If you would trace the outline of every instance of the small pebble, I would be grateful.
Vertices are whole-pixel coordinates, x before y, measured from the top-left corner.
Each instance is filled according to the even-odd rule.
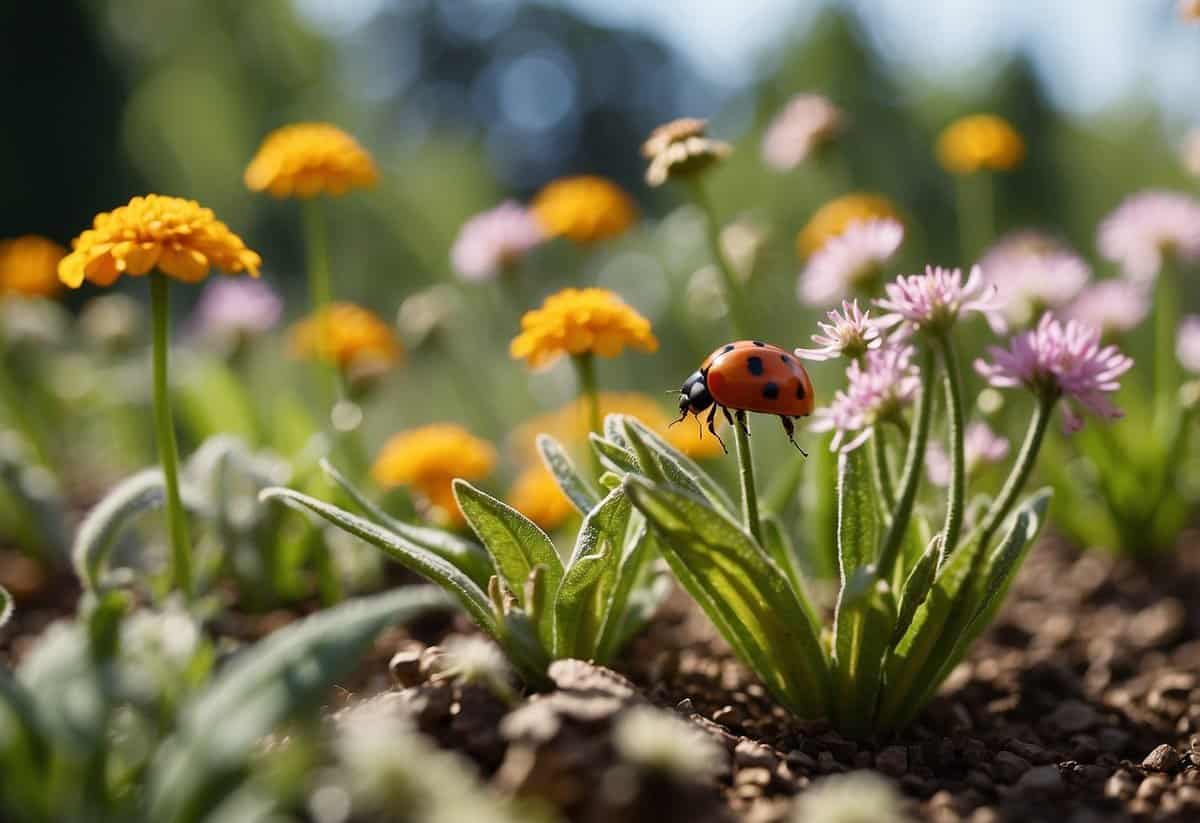
[[[1180,755],[1173,747],[1167,744],[1161,744],[1148,754],[1142,762],[1142,766],[1147,769],[1160,772],[1173,772],[1179,768],[1181,761]]]

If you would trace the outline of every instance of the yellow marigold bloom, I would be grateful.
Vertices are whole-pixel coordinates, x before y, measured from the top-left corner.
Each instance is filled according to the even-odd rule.
[[[101,286],[109,286],[123,274],[139,277],[154,269],[183,282],[198,282],[208,275],[211,266],[231,273],[248,272],[257,278],[262,259],[208,209],[191,200],[152,194],[132,199],[129,204],[96,216],[92,227],[72,241],[72,251],[58,263],[58,277],[71,288],[78,288],[85,279]]]
[[[540,462],[521,472],[510,489],[507,499],[509,504],[546,531],[551,531],[561,526],[576,509],[560,488],[551,472]]]
[[[564,354],[578,355],[589,353],[605,357],[616,357],[627,345],[648,352],[656,352],[658,344],[648,320],[621,300],[617,294],[601,288],[567,288],[547,298],[541,308],[526,312],[521,319],[521,331],[510,343],[510,354],[515,359],[524,359],[533,367],[548,365]]]
[[[411,486],[444,513],[445,519],[460,525],[463,521],[453,496],[452,481],[456,478],[479,480],[489,475],[495,466],[497,452],[490,443],[474,436],[459,424],[437,423],[398,433],[387,441],[377,456],[371,471],[373,480],[382,487]]]
[[[796,242],[798,255],[803,258],[810,256],[831,239],[843,233],[851,223],[865,219],[888,217],[901,220],[892,202],[880,194],[856,192],[833,199],[820,208],[797,235]]]
[[[244,173],[244,183],[253,191],[266,191],[278,198],[293,197],[308,198],[319,194],[342,195],[352,188],[369,187],[377,182],[378,172],[372,157],[354,138],[334,125],[326,123],[299,123],[282,127],[267,135]]]
[[[396,364],[402,356],[402,348],[392,328],[375,314],[366,309],[351,303],[339,302],[332,304],[320,313],[312,315],[294,324],[290,332],[290,349],[293,356],[331,361],[346,372],[375,372]]]
[[[948,171],[958,174],[967,174],[983,169],[994,171],[1010,170],[1018,166],[1023,159],[1025,151],[1024,140],[1009,122],[998,116],[990,114],[977,114],[954,121],[939,136],[936,149],[939,162]]]
[[[52,297],[58,292],[62,285],[57,276],[58,263],[67,253],[66,249],[49,239],[35,235],[25,235],[0,241],[0,296]]]
[[[650,429],[666,438],[671,445],[693,458],[703,459],[723,453],[719,442],[705,431],[702,438],[696,427],[682,424],[671,426],[672,417],[658,400],[645,394],[630,392],[601,392],[599,396],[600,413],[602,417],[612,414],[622,414],[635,417]],[[580,446],[586,443],[589,431],[587,403],[585,399],[578,398],[560,409],[533,417],[513,430],[509,443],[520,460],[530,462],[537,460],[536,436],[544,432],[568,446]]]
[[[535,218],[546,234],[551,237],[564,236],[577,244],[586,245],[620,235],[632,225],[638,215],[633,199],[614,183],[601,177],[584,175],[558,179],[546,185],[534,198],[530,207]]]

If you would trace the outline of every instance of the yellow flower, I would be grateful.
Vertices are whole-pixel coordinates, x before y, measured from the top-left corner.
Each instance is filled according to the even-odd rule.
[[[525,359],[530,366],[537,367],[551,363],[563,354],[578,355],[588,353],[611,358],[621,353],[626,345],[648,352],[657,351],[658,342],[651,330],[650,322],[610,291],[598,288],[567,288],[547,298],[541,308],[526,312],[521,319],[521,332],[510,343],[510,354],[515,359]]]
[[[515,481],[506,499],[509,504],[546,531],[551,531],[561,526],[576,509],[560,488],[551,472],[540,462],[522,471]]]
[[[26,235],[0,241],[0,296],[52,297],[59,291],[62,285],[57,276],[58,263],[67,253],[66,249],[46,238],[35,235]]]
[[[208,209],[191,200],[152,194],[132,199],[129,204],[96,216],[92,227],[72,241],[72,251],[58,263],[59,279],[71,288],[78,288],[85,279],[101,286],[109,286],[123,274],[134,276],[146,275],[152,268],[183,282],[197,282],[204,279],[213,266],[231,273],[246,271],[257,278],[262,259]]]
[[[378,171],[370,154],[350,135],[333,125],[326,123],[297,123],[280,128],[267,135],[244,173],[244,183],[253,191],[267,191],[275,197],[312,197],[319,194],[342,195],[351,189],[374,185],[378,178]]]
[[[411,486],[424,496],[429,503],[441,510],[445,519],[459,525],[464,521],[453,498],[452,479],[480,480],[490,474],[496,462],[496,451],[491,444],[474,436],[460,425],[449,423],[436,423],[396,434],[386,442],[377,457],[371,471],[373,480],[382,487]]]
[[[838,197],[821,206],[796,237],[797,254],[804,259],[814,253],[832,238],[841,234],[853,222],[867,219],[887,217],[899,220],[899,216],[893,204],[887,198],[877,194],[856,192]]]
[[[537,221],[547,235],[552,237],[563,236],[578,244],[585,245],[620,235],[628,229],[636,219],[637,211],[632,199],[615,184],[603,178],[585,175],[558,179],[548,184],[535,196],[530,207]]]
[[[719,442],[705,431],[702,437],[694,425],[684,425],[690,421],[671,426],[672,417],[658,400],[644,394],[628,392],[601,392],[599,396],[600,413],[602,417],[612,414],[622,414],[634,417],[650,429],[666,438],[671,445],[693,458],[703,459],[723,453]],[[556,410],[532,418],[514,429],[509,442],[519,460],[530,463],[537,459],[536,438],[539,433],[546,433],[568,446],[579,446],[586,443],[589,430],[587,401],[581,397]]]
[[[669,122],[656,128],[642,146],[642,155],[650,161],[645,177],[647,184],[653,187],[660,186],[670,178],[695,174],[730,154],[732,148],[729,144],[709,138],[706,134],[707,124],[705,120],[694,118],[681,118]]]
[[[998,116],[990,114],[978,114],[961,118],[950,124],[939,136],[936,149],[939,162],[948,171],[958,174],[967,174],[983,169],[994,171],[1012,170],[1020,164],[1024,156],[1025,148],[1023,139],[1010,123]]]
[[[397,363],[402,355],[402,349],[391,327],[371,311],[351,303],[337,302],[330,305],[319,314],[310,316],[294,324],[290,332],[290,348],[293,356],[331,361],[344,371],[356,373],[377,373]]]

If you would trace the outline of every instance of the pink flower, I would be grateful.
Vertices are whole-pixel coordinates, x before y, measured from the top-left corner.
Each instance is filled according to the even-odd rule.
[[[1200,201],[1188,195],[1166,191],[1145,191],[1128,198],[1100,224],[1098,231],[1098,245],[1102,254],[1108,259],[1121,264],[1126,274],[1135,279],[1145,281],[1154,279],[1162,267],[1164,255],[1175,255],[1186,261],[1200,260]]]
[[[792,98],[774,118],[764,133],[762,144],[762,154],[766,164],[777,171],[784,172],[792,170],[802,163],[814,150],[834,136],[841,128],[843,116],[841,110],[824,97],[817,94],[801,94]]]
[[[1091,269],[1081,258],[1053,238],[1031,231],[1010,234],[992,246],[979,262],[985,278],[996,287],[998,295],[1004,300],[1004,313],[1009,322],[1019,326],[1028,325],[1046,309],[1062,307],[1076,297],[1088,283]]]
[[[1200,315],[1187,315],[1181,322],[1177,334],[1176,352],[1179,361],[1187,371],[1200,375]]]
[[[829,240],[810,258],[799,279],[798,292],[800,301],[812,306],[824,307],[856,290],[872,284],[880,275],[884,266],[897,252],[904,238],[904,228],[899,222],[890,218],[875,218],[853,222],[840,234]]]
[[[1111,279],[1098,282],[1088,288],[1060,313],[1067,319],[1072,319],[1097,328],[1103,337],[1126,332],[1140,325],[1149,313],[1151,297],[1148,283],[1124,279]]]
[[[239,338],[265,333],[277,325],[282,314],[283,304],[277,293],[265,281],[249,278],[211,278],[202,293],[192,314],[190,323],[193,333],[223,344],[236,343]]]
[[[474,281],[488,280],[520,261],[531,249],[543,242],[545,236],[531,212],[514,201],[505,201],[496,207],[472,217],[461,227],[450,253],[452,264],[462,278]]]
[[[949,329],[961,315],[976,312],[983,314],[993,330],[999,333],[1005,329],[995,286],[985,283],[980,266],[974,266],[964,284],[961,270],[927,266],[924,275],[898,276],[894,282],[885,285],[885,297],[876,301],[877,306],[891,313],[878,319],[882,327],[896,327],[901,334],[923,329],[942,331]]]
[[[1099,329],[1073,320],[1064,324],[1046,312],[1035,328],[1011,338],[1007,349],[994,346],[989,348],[991,364],[980,358],[975,361],[976,371],[995,387],[1006,388],[1024,386],[1044,397],[1047,393],[1053,398],[1063,396],[1069,401],[1064,407],[1066,430],[1070,432],[1082,427],[1082,419],[1073,405],[1077,404],[1101,418],[1115,419],[1123,414],[1104,396],[1119,389],[1118,378],[1132,367],[1133,361],[1114,346],[1102,346]]]
[[[876,322],[870,319],[870,311],[864,312],[859,307],[857,301],[849,302],[842,300],[842,314],[835,310],[828,312],[829,322],[817,322],[822,334],[813,335],[812,339],[820,347],[816,349],[794,349],[797,357],[817,361],[834,359],[840,356],[856,359],[870,350],[879,348],[882,342]]]
[[[920,386],[920,370],[912,362],[914,347],[907,345],[886,347],[868,351],[863,361],[852,361],[847,369],[847,387],[836,392],[830,405],[815,412],[811,430],[816,431],[836,431],[830,447],[834,451],[851,451],[866,441],[873,424],[893,418],[912,403]],[[849,442],[843,442],[849,435],[854,435]]]
[[[968,477],[983,466],[1000,462],[1006,458],[1010,449],[1009,440],[993,432],[985,423],[976,421],[968,425],[964,434],[964,455],[965,469]],[[950,469],[950,461],[943,445],[935,441],[929,443],[925,457],[927,474],[932,483],[939,486],[949,485]]]

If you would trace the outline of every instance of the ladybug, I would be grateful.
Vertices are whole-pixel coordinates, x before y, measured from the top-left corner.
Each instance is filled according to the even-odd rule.
[[[776,346],[759,341],[742,340],[726,344],[711,353],[681,387],[679,403],[680,416],[675,422],[683,421],[689,413],[698,417],[708,408],[707,428],[720,441],[714,426],[716,411],[720,409],[729,423],[733,425],[730,409],[738,412],[739,424],[745,427],[743,412],[749,411],[779,416],[789,441],[805,454],[794,439],[794,418],[808,416],[814,410],[814,397],[811,379],[795,355]]]

